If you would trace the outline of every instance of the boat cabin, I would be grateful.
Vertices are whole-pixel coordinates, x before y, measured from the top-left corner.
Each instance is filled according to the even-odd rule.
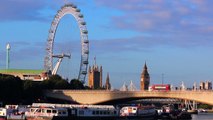
[[[77,108],[77,116],[93,117],[105,117],[112,116],[110,117],[117,116],[118,116],[118,111],[116,109],[102,108],[90,108],[84,107],[86,108]]]
[[[28,108],[30,109],[26,112],[25,113],[26,116],[63,116],[61,117],[65,116],[68,116],[68,110],[65,108],[61,108],[47,107],[30,107],[32,108]]]

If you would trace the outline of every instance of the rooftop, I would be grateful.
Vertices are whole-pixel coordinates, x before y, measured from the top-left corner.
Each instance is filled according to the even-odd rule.
[[[0,73],[20,73],[18,74],[23,73],[21,74],[25,73],[26,75],[26,73],[31,74],[39,74],[43,72],[44,72],[44,70],[40,70],[26,69],[0,69]]]

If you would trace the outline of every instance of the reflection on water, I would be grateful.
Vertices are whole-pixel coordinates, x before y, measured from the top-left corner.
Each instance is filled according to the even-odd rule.
[[[213,120],[213,113],[200,113],[197,115],[192,115],[192,120]]]
[[[197,114],[193,114],[192,116],[192,120],[213,120],[213,113],[201,113]],[[142,119],[145,120],[151,120],[149,119]]]
[[[192,120],[213,120],[213,113],[200,113],[198,114],[197,115],[195,114],[192,115]],[[141,120],[139,119],[124,119],[127,120]],[[143,119],[145,118],[141,119],[142,120],[154,120],[152,119]],[[96,119],[92,119],[95,120],[103,120],[100,118]],[[86,120],[88,119],[83,119]],[[112,120],[111,118],[110,120]],[[119,120],[118,118],[117,120]],[[82,120],[82,119],[81,118],[81,120]]]

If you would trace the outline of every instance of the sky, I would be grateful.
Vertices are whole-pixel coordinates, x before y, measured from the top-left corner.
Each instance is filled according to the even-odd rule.
[[[194,82],[198,83],[202,81],[213,81],[213,57],[212,53],[213,49],[213,11],[213,0],[29,0],[0,0],[0,69],[5,69],[6,59],[6,45],[8,42],[11,46],[10,55],[10,68],[19,69],[44,69],[44,62],[45,52],[49,30],[53,19],[58,10],[67,2],[76,4],[81,11],[87,24],[88,35],[90,52],[89,57],[89,64],[91,67],[94,63],[94,57],[96,57],[96,64],[103,67],[103,83],[105,83],[107,73],[109,73],[111,83],[113,88],[119,89],[125,82],[128,86],[131,80],[139,90],[140,86],[140,78],[143,67],[146,62],[150,76],[151,84],[170,84],[179,87],[182,81],[188,87],[192,87]],[[77,23],[72,15],[66,15],[60,21],[56,34],[54,45],[54,53],[58,54],[65,53],[71,53],[71,59],[64,58],[58,73],[70,79],[76,76],[79,69],[80,55],[80,35]]]

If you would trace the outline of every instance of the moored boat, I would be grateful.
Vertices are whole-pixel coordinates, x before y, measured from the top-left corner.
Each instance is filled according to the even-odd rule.
[[[47,107],[30,107],[25,113],[26,120],[69,120],[68,111],[68,109],[64,108]]]
[[[7,120],[25,120],[25,114],[24,116],[25,112],[26,111],[19,110],[20,106],[16,105],[6,105],[5,107],[7,111],[7,115],[6,116]]]
[[[143,106],[124,106],[126,107],[122,107],[120,111],[120,118],[135,119],[140,119],[144,118],[149,119],[147,118],[154,119],[157,117],[157,110],[156,112],[155,108],[148,106],[147,107]]]
[[[160,116],[158,117],[161,119],[178,120],[176,119],[181,120],[187,120],[192,119],[191,114],[186,111],[178,110],[179,109],[174,109],[174,106],[172,105],[164,105],[162,108],[162,112]]]
[[[0,120],[6,120],[7,110],[6,108],[0,108]]]
[[[82,106],[84,107],[76,108],[76,117],[74,117],[78,120],[95,120],[93,119],[97,120],[95,119],[108,120],[117,120],[115,119],[119,118],[119,110],[115,108],[112,105],[111,107],[107,106],[98,106],[94,107]]]
[[[119,119],[119,110],[113,107],[114,106],[104,105],[84,105],[60,104],[33,104],[36,106],[31,106],[27,112],[25,112],[26,120],[95,120],[99,119],[104,120],[116,120],[118,117]],[[41,106],[43,107],[38,107]]]

